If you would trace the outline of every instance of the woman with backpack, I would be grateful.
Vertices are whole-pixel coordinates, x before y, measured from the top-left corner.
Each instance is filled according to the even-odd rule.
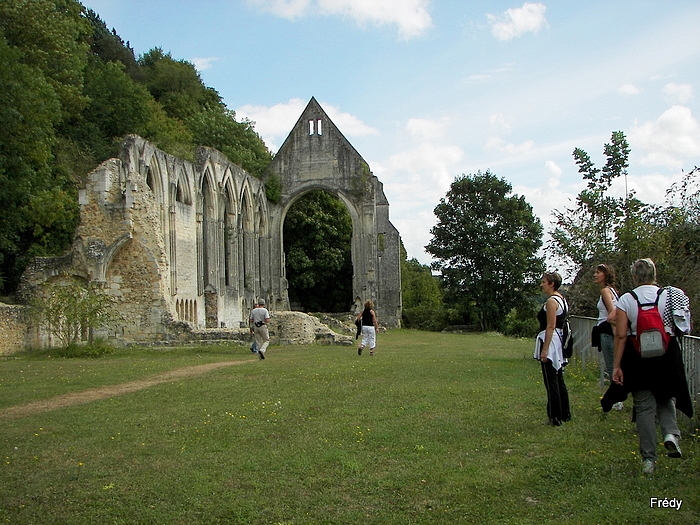
[[[540,285],[541,289],[548,297],[537,316],[539,322],[540,330],[536,340],[534,358],[540,361],[545,386],[547,394],[547,414],[552,425],[559,426],[564,422],[571,420],[568,392],[564,381],[563,370],[567,362],[563,349],[564,334],[561,327],[568,312],[568,305],[565,299],[558,290],[562,282],[561,276],[556,272],[547,272],[543,275]]]
[[[613,268],[605,264],[597,264],[594,274],[594,280],[600,289],[600,296],[597,303],[598,315],[597,323],[594,329],[594,335],[592,338],[597,344],[599,350],[602,354],[606,369],[609,381],[612,382],[614,353],[614,335],[613,328],[615,321],[616,309],[616,305],[619,295],[613,284],[615,276]],[[622,402],[616,402],[613,408],[620,411],[623,407]]]
[[[619,297],[617,305],[613,380],[624,397],[630,391],[633,397],[640,453],[643,461],[642,470],[644,474],[654,473],[657,456],[657,437],[656,422],[657,418],[662,431],[664,445],[670,457],[681,458],[681,450],[679,445],[680,433],[676,418],[676,406],[691,418],[693,413],[693,407],[689,392],[679,343],[676,337],[677,331],[674,327],[674,298],[688,300],[679,288],[659,288],[656,284],[656,269],[652,259],[639,259],[631,265],[631,275],[635,289]],[[609,391],[615,390],[614,384]]]

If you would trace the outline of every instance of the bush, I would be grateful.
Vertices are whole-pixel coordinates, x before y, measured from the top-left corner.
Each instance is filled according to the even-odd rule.
[[[44,326],[60,341],[62,346],[67,348],[87,338],[91,338],[93,330],[102,328],[118,320],[118,314],[113,307],[111,298],[104,294],[99,289],[88,284],[84,284],[69,276],[65,280],[43,285],[41,294],[37,294],[32,301],[32,311],[37,320]]]
[[[528,309],[524,310],[512,309],[506,316],[503,331],[504,335],[515,337],[527,337],[525,338],[535,337],[538,332],[538,327],[539,327],[535,312],[531,311]]]
[[[431,306],[419,306],[408,308],[404,308],[402,312],[402,324],[404,328],[431,331],[441,331],[448,326],[458,324],[463,324],[462,316],[455,310],[442,305],[437,307]]]

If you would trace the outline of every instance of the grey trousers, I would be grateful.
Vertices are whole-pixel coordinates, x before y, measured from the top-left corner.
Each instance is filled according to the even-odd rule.
[[[668,433],[680,437],[680,431],[677,424],[675,402],[673,398],[664,403],[659,403],[652,392],[648,390],[633,391],[634,404],[636,415],[636,424],[639,441],[639,450],[643,460],[649,459],[656,462],[658,441],[657,439],[656,420],[657,416],[664,438]]]

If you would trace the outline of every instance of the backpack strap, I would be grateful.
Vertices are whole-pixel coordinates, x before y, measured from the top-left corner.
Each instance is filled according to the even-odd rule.
[[[553,295],[552,297],[561,305],[563,312],[564,313],[560,315],[566,316],[566,315],[568,311],[568,305],[566,301],[562,296],[560,302],[559,298],[560,296]]]
[[[563,328],[564,323],[568,314],[568,304],[562,296],[560,302],[559,298],[560,296],[553,295],[552,297],[556,300],[559,305],[561,305],[563,312],[562,314],[556,316],[556,323],[555,328]]]
[[[641,303],[636,293],[632,290],[629,292],[634,298],[637,302],[639,307],[656,306],[658,309],[658,304],[660,297],[660,296],[664,289],[659,287],[657,291],[657,293],[656,298],[654,302],[645,303]]]

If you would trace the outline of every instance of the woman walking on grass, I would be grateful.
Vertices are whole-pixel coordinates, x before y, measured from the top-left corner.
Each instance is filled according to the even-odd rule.
[[[558,291],[562,281],[561,276],[556,272],[546,272],[542,278],[540,286],[542,290],[548,297],[543,307],[538,313],[537,318],[539,322],[540,330],[536,340],[534,358],[540,361],[545,386],[547,394],[547,414],[552,425],[559,426],[564,422],[571,419],[568,394],[563,375],[563,368],[568,363],[563,353],[563,321],[568,308],[565,298]]]
[[[373,308],[373,304],[371,300],[367,300],[364,304],[364,310],[355,318],[362,323],[361,330],[362,339],[359,347],[358,348],[358,355],[361,355],[365,346],[369,345],[370,351],[370,356],[374,356],[376,345],[376,334],[378,330],[378,323],[376,314]]]
[[[656,283],[656,269],[652,259],[639,259],[632,264],[630,271],[635,289],[619,297],[617,305],[613,375],[614,384],[605,395],[613,399],[625,396],[631,391],[633,397],[640,454],[643,461],[642,470],[643,474],[653,474],[657,458],[657,420],[662,432],[664,445],[670,458],[681,458],[681,450],[679,445],[680,433],[676,417],[676,406],[692,419],[693,405],[688,388],[682,357],[677,335],[689,329],[690,313],[688,307],[688,298],[682,290],[673,287],[659,288]],[[640,320],[642,310],[651,311],[655,306],[668,339],[665,351],[660,355],[650,351],[651,357],[646,357],[644,343],[638,340],[638,325]]]

